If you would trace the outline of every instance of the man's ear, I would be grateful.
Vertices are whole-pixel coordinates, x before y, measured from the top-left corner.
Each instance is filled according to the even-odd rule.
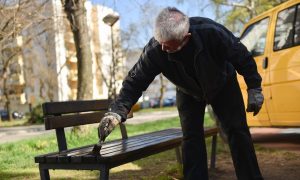
[[[191,33],[187,33],[186,36],[187,37],[191,37]]]

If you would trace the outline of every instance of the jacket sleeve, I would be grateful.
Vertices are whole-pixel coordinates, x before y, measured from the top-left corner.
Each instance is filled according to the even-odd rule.
[[[239,38],[236,38],[229,30],[221,28],[216,28],[218,29],[214,31],[214,33],[213,37],[216,38],[214,42],[216,47],[217,51],[222,51],[222,53],[219,52],[215,54],[221,55],[224,56],[219,58],[225,58],[225,61],[229,61],[234,67],[237,72],[244,77],[244,79],[247,85],[248,89],[251,89],[261,87],[261,82],[262,80],[260,74],[258,73],[256,63],[254,59],[251,54],[244,45],[240,42]]]
[[[159,74],[160,72],[159,67],[154,63],[152,58],[150,54],[147,50],[147,46],[146,46],[143,51],[138,61],[128,73],[124,80],[122,84],[122,87],[117,98],[116,99],[110,106],[109,111],[114,112],[118,114],[122,117],[122,121],[126,121],[127,115],[132,107],[138,100],[141,96],[143,91],[145,91],[153,80],[154,80],[155,76]]]

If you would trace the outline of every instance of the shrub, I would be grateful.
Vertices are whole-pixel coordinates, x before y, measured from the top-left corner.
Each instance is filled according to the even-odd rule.
[[[32,124],[37,124],[44,123],[43,115],[42,106],[40,103],[39,105],[35,106],[30,113],[30,116],[28,122]]]

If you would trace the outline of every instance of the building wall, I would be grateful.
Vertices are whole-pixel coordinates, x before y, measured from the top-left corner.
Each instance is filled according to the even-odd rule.
[[[55,50],[56,66],[58,93],[57,91],[58,96],[56,100],[63,101],[69,100],[70,94],[70,88],[68,85],[68,79],[67,79],[69,72],[69,70],[67,66],[64,65],[68,62],[66,62],[66,52],[67,50],[65,45],[64,34],[65,33],[64,20],[63,15],[64,17],[63,8],[61,2],[61,0],[52,0],[53,5],[53,9],[54,23],[53,21],[54,29],[54,44]]]
[[[119,19],[113,26],[108,26],[110,25],[104,23],[103,18],[109,14],[113,14],[119,17],[118,13],[107,7],[97,5],[93,7],[93,18],[94,16],[93,24],[94,36],[93,36],[95,59],[95,78],[96,82],[95,85],[99,88],[95,92],[99,92],[98,96],[94,96],[94,98],[108,98],[108,88],[107,84],[110,78],[110,67],[112,64],[112,55],[114,52],[114,58],[118,58],[119,62],[117,66],[118,66],[117,75],[117,90],[118,92],[121,86],[121,83],[124,77],[124,72],[123,68],[125,60],[125,58],[122,53],[120,43],[121,43],[120,36],[120,23]],[[103,86],[99,86],[100,83]]]
[[[103,18],[108,14],[112,13],[118,15],[118,14],[111,9],[103,6],[97,5],[93,5],[88,0],[85,5],[86,9],[87,21],[89,28],[89,34],[91,38],[92,66],[93,80],[90,82],[93,83],[93,99],[100,99],[108,97],[108,88],[105,81],[109,79],[109,67],[112,62],[112,46],[111,42],[112,34],[111,30],[113,30],[114,38],[115,39],[114,44],[120,44],[120,24],[118,20],[114,25],[113,28],[103,22]],[[68,23],[65,23],[65,40],[67,56],[67,60],[69,67],[69,73],[68,82],[72,92],[71,99],[76,99],[77,87],[77,63],[76,52],[73,38],[71,30]],[[123,73],[118,79],[118,89],[120,89],[120,85],[123,78]],[[115,47],[115,51],[121,52],[120,45],[119,47]],[[119,66],[123,66],[124,61],[123,58]],[[119,52],[118,57],[123,55]]]

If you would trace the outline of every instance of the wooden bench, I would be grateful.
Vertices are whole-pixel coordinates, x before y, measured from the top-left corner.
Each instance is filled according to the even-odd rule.
[[[72,149],[68,149],[65,134],[65,128],[74,126],[98,123],[108,109],[109,101],[107,100],[93,100],[89,101],[77,101],[57,102],[43,103],[43,111],[46,131],[55,129],[58,145],[58,152],[41,155],[35,157],[35,162],[39,163],[40,177],[42,179],[50,179],[49,169],[62,169],[85,170],[100,170],[100,179],[109,179],[109,169],[139,159],[164,151],[175,148],[178,162],[181,163],[181,159],[179,147],[180,147],[182,139],[182,133],[180,128],[173,128],[130,137],[128,137],[124,123],[120,125],[122,139],[108,142],[105,142],[100,152],[102,156],[90,154],[94,145],[95,144]],[[216,128],[210,128],[205,130],[205,137],[213,136],[210,168],[214,168],[215,164],[216,148],[216,140],[218,129]],[[95,139],[96,144],[99,139]]]

